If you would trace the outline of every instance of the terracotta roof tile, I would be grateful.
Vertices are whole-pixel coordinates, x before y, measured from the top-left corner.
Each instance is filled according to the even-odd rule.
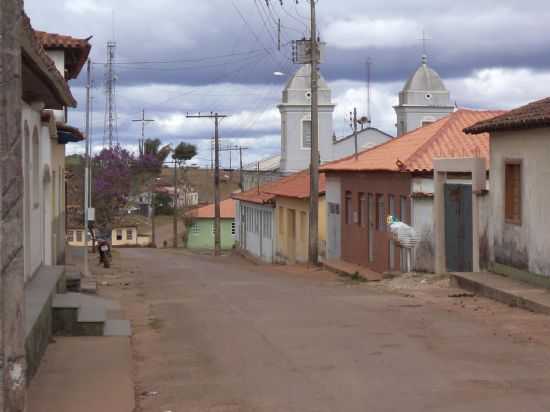
[[[245,192],[232,194],[233,199],[259,204],[264,204],[271,203],[276,196],[303,199],[309,198],[310,192],[310,176],[308,171],[303,171],[282,178],[278,180],[260,186],[259,190],[255,188]],[[325,175],[320,175],[319,182],[319,193],[323,194],[326,189]]]
[[[215,212],[214,208],[214,204],[208,204],[208,205],[192,210],[185,215],[191,218],[214,218]],[[220,203],[220,215],[222,219],[231,219],[235,217],[235,199],[226,199]]]
[[[463,129],[479,121],[503,114],[503,111],[478,111],[461,109],[431,124],[389,141],[360,153],[356,160],[354,155],[321,166],[321,172],[334,171],[407,171],[412,172],[433,171],[433,158],[444,157],[457,157],[474,156],[489,159],[489,135],[487,134],[474,138],[465,134]]]
[[[91,48],[89,41],[91,37],[84,39],[75,38],[67,35],[63,35],[55,33],[49,33],[35,30],[34,32],[35,36],[44,49],[64,49],[71,52],[71,56],[67,59],[66,64],[68,72],[68,78],[73,79],[77,77],[85,63],[89,55]]]
[[[550,127],[550,97],[537,101],[533,102],[490,119],[481,121],[465,129],[465,132],[471,134],[477,134],[489,132],[509,130],[520,129],[526,129],[544,127]]]

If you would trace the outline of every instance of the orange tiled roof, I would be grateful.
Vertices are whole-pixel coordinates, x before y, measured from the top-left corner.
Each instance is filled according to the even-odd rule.
[[[188,217],[201,219],[202,218],[206,219],[209,218],[213,219],[215,214],[214,204],[208,204],[208,205],[192,210],[187,214]],[[222,219],[231,219],[235,217],[235,200],[230,198],[220,202],[220,215]]]
[[[35,36],[44,49],[64,49],[71,52],[71,56],[67,58],[67,67],[69,80],[77,77],[86,61],[89,55],[91,48],[89,41],[91,37],[84,39],[80,39],[65,35],[34,30]]]
[[[474,156],[489,159],[489,135],[471,136],[465,134],[464,129],[480,121],[492,118],[506,112],[500,111],[478,111],[461,109],[431,124],[367,150],[360,153],[356,160],[354,155],[323,165],[320,171],[399,171],[420,172],[433,170],[433,159],[443,157],[461,157]]]
[[[308,171],[303,171],[282,178],[276,181],[264,184],[259,189],[255,188],[241,193],[236,193],[231,196],[235,199],[258,204],[266,204],[272,202],[276,196],[303,199],[309,198],[310,192],[310,176]],[[319,183],[319,193],[322,194],[326,191],[325,184],[325,176],[320,174]]]
[[[466,128],[465,132],[471,134],[475,134],[498,131],[537,128],[550,126],[550,98],[546,98],[541,100],[533,102],[505,113],[497,117],[479,122],[470,127]]]

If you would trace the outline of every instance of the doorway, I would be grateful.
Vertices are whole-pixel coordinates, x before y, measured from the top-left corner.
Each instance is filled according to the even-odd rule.
[[[473,240],[472,221],[472,187],[469,185],[453,184],[445,184],[445,240],[446,260],[447,270],[450,272],[473,272],[473,248],[472,244]]]

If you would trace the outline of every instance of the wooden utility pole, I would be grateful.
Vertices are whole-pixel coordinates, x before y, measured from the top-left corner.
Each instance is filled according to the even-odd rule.
[[[310,189],[309,222],[309,263],[312,265],[318,265],[318,256],[319,196],[319,161],[318,120],[318,60],[319,58],[316,23],[316,5],[315,0],[310,0],[311,16],[311,92],[311,146],[310,169]]]
[[[178,172],[178,162],[174,160],[174,198],[173,221],[173,234],[174,238],[173,245],[174,249],[177,249],[178,245]]]
[[[140,122],[141,124],[141,139],[139,143],[139,149],[140,155],[144,155],[145,132],[145,127],[146,123],[151,123],[156,121],[152,119],[146,119],[145,115],[145,111],[143,108],[141,116],[141,119],[135,119],[131,121],[134,122]]]
[[[358,155],[358,129],[357,124],[358,126],[357,112],[357,108],[354,108],[353,115],[353,123],[354,139],[355,159],[357,159]]]
[[[225,115],[221,115],[217,113],[211,113],[208,115],[203,115],[199,113],[198,115],[191,115],[187,114],[186,118],[207,118],[214,119],[215,123],[214,144],[214,208],[215,212],[214,225],[214,255],[217,256],[221,255],[221,230],[220,219],[221,215],[220,210],[220,181],[219,158],[220,147],[219,140],[219,124],[220,120],[229,116]]]
[[[24,320],[25,316],[24,293],[23,193],[22,148],[22,105],[21,52],[19,37],[22,32],[22,2],[18,0],[1,0],[0,5],[0,192],[0,412],[25,412],[26,396],[26,372]]]

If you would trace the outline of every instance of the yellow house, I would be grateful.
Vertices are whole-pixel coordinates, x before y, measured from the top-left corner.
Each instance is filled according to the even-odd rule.
[[[310,177],[309,172],[304,171],[285,178],[268,189],[270,194],[275,195],[277,240],[276,245],[277,261],[288,263],[304,263],[308,261],[309,247],[309,215]],[[319,183],[319,233],[319,255],[323,258],[325,254],[326,238],[325,187],[325,176],[320,174]]]
[[[122,216],[114,220],[111,236],[111,243],[113,247],[124,247],[149,246],[152,239],[151,225],[148,219],[142,216],[136,215],[129,215],[127,216]]]
[[[277,196],[276,201],[277,241],[277,254],[278,260],[288,263],[304,263],[308,261],[309,238],[309,197],[305,198],[294,198],[283,196]],[[326,233],[325,196],[320,193],[319,202],[319,253],[322,257],[325,255]]]

